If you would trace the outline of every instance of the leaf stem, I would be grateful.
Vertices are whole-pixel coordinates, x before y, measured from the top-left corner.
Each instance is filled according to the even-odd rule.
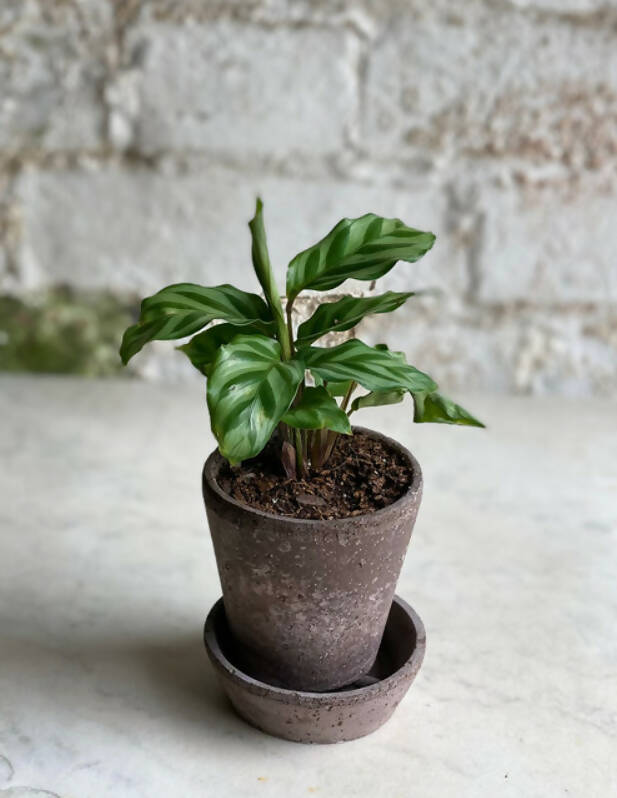
[[[353,393],[357,387],[357,382],[351,381],[348,389],[341,403],[340,408],[341,410],[346,411],[350,400]]]
[[[338,437],[338,433],[328,430],[321,460],[323,465],[328,460],[332,452]],[[357,382],[351,381],[347,391],[340,405],[341,410],[346,411],[350,400],[353,393],[357,387]]]
[[[307,457],[306,446],[306,439],[303,437],[302,432],[299,428],[293,428],[294,444],[296,452],[296,466],[298,478],[302,478],[305,474],[305,462]],[[301,399],[305,388],[305,380],[303,379],[299,386],[292,404],[292,406],[296,406]]]
[[[321,460],[322,467],[329,459],[331,455],[335,445],[338,438],[338,433],[328,430]]]
[[[292,321],[292,315],[293,299],[287,301],[286,306],[287,333],[290,344],[292,355],[294,351],[293,326]]]
[[[301,430],[297,428],[294,428],[294,432],[296,456],[296,466],[298,478],[302,478],[304,475],[304,461],[303,444]]]
[[[280,320],[275,311],[275,317],[277,324],[277,337],[281,346],[284,361],[285,360],[291,360],[293,356],[293,351],[291,342],[288,336],[286,328],[281,315]]]

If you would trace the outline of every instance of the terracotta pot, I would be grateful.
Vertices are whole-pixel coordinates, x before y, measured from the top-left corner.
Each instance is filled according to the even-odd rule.
[[[294,690],[327,691],[350,684],[369,671],[375,661],[420,502],[422,487],[421,466],[402,445],[376,432],[355,427],[408,459],[414,475],[408,492],[391,505],[370,514],[334,520],[296,519],[255,510],[233,499],[218,486],[217,476],[224,461],[217,450],[208,457],[203,472],[203,493],[221,582],[227,622],[237,645],[236,656],[245,673],[266,683]]]

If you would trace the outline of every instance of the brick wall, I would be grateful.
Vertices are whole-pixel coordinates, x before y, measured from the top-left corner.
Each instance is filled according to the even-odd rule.
[[[427,297],[411,301],[393,316],[368,320],[362,335],[374,341],[385,338],[446,386],[541,393],[606,394],[617,389],[617,3],[607,0],[497,0],[456,4],[451,2],[230,0],[222,1],[6,0],[0,7],[0,291],[26,297],[62,282],[86,290],[112,289],[119,298],[148,293],[171,281],[232,282],[253,289],[247,224],[257,191],[264,197],[272,256],[281,276],[291,256],[323,235],[341,217],[374,211],[438,233],[436,248],[420,265],[399,265],[381,284],[385,288],[434,288]],[[169,358],[180,358],[165,347],[141,369],[150,374],[169,374]]]

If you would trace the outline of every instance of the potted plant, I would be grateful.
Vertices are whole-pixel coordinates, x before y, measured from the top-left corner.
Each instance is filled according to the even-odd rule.
[[[267,249],[260,199],[249,226],[252,234],[252,262],[265,298],[227,284],[211,287],[182,283],[169,286],[142,301],[140,320],[124,332],[120,353],[125,365],[148,341],[194,337],[180,348],[207,379],[207,403],[218,448],[207,460],[203,472],[203,493],[221,581],[226,615],[246,672],[270,684],[298,690],[324,691],[350,684],[369,670],[377,653],[421,497],[422,477],[419,464],[403,446],[379,433],[350,425],[350,416],[363,407],[399,403],[410,393],[414,403],[413,421],[484,426],[460,406],[439,393],[432,378],[383,345],[370,346],[354,338],[330,347],[315,345],[327,333],[352,330],[365,315],[394,311],[414,294],[393,292],[367,297],[347,296],[321,304],[294,332],[291,313],[301,291],[331,291],[349,278],[371,282],[389,272],[398,261],[415,262],[433,246],[435,235],[371,214],[340,221],[320,242],[295,256],[288,265],[285,310],[275,283]]]

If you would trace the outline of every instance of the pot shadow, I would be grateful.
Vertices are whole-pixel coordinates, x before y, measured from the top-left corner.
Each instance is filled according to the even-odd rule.
[[[224,733],[243,725],[222,689],[207,655],[200,635],[193,632],[180,637],[150,638],[129,646],[124,642],[115,646],[107,641],[102,649],[87,650],[87,658],[100,657],[98,668],[109,686],[113,679],[112,694],[122,693],[131,702],[137,700],[145,710],[162,714],[168,719],[173,719],[182,725],[215,725]],[[125,680],[124,688],[117,690],[118,678]]]
[[[104,707],[113,710],[119,706],[125,707],[128,712],[171,721],[180,727],[216,726],[223,734],[238,737],[238,731],[250,729],[237,715],[218,682],[198,631],[183,632],[157,631],[146,634],[141,630],[133,636],[126,633],[116,636],[105,634],[99,637],[73,638],[69,641],[40,641],[4,638],[0,643],[2,680],[9,684],[19,685],[21,709],[38,702],[37,694],[62,705],[63,710],[81,716],[85,712],[95,715]]]
[[[154,701],[158,707],[183,720],[197,719],[203,721],[204,715],[218,722],[234,712],[221,688],[198,635],[191,634],[180,637],[147,639],[133,646],[122,644],[115,647],[106,644],[100,658],[110,666],[112,671],[119,667],[140,680],[140,689],[151,707]]]

